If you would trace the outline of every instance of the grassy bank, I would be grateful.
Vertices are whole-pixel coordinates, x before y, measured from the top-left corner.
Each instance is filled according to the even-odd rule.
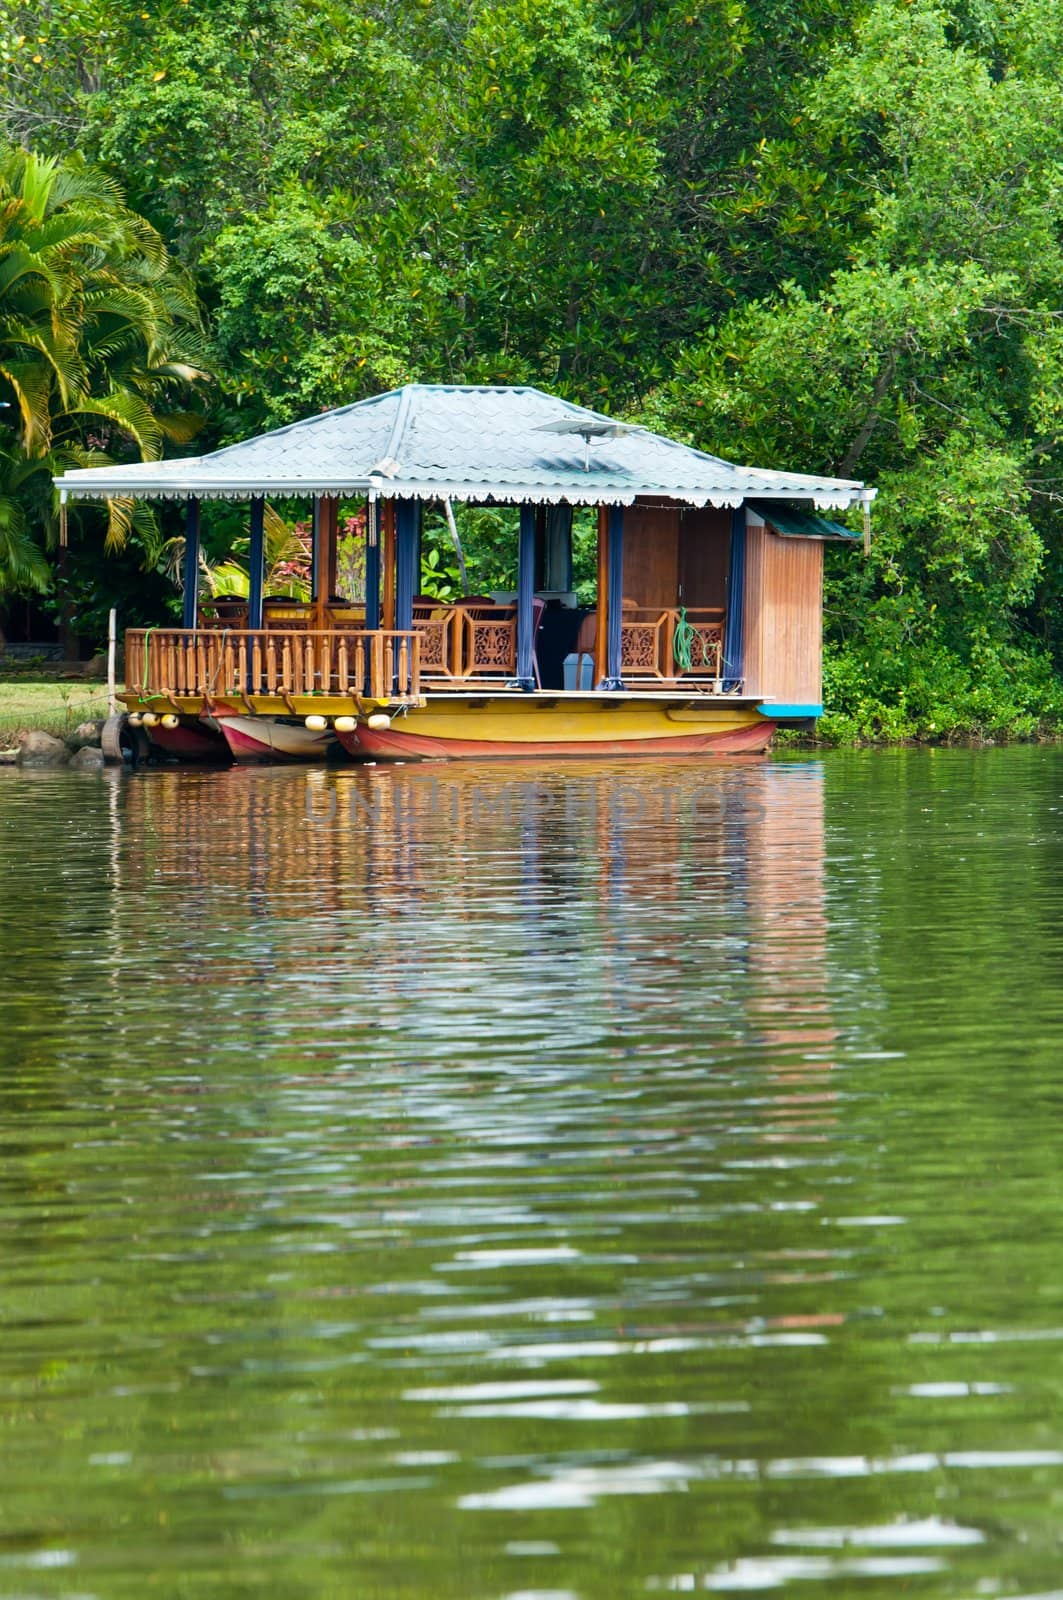
[[[107,695],[105,685],[80,681],[65,682],[0,682],[0,747],[9,747],[15,743],[19,732],[31,729],[41,729],[61,737],[68,735],[80,722],[107,716]]]

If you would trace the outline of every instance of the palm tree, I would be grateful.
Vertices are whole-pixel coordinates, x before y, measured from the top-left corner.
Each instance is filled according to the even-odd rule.
[[[5,407],[0,424],[0,588],[48,586],[48,569],[43,547],[53,542],[57,522],[51,478],[68,467],[102,465],[120,456],[157,459],[166,442],[184,443],[194,436],[201,419],[186,403],[204,379],[204,329],[191,281],[174,266],[159,233],[127,207],[115,181],[79,158],[43,159],[20,149],[0,147],[0,404]],[[155,523],[149,511],[123,499],[108,502],[107,547],[121,546],[133,528],[152,541]]]

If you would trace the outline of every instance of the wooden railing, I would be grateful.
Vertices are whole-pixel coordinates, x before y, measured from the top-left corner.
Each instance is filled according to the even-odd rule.
[[[157,629],[133,630],[126,633],[126,674],[128,686],[138,694],[201,697],[207,701],[256,694],[287,696],[364,694],[375,699],[415,699],[420,693],[420,640],[416,632],[351,630],[320,632],[272,628],[258,631]]]
[[[515,674],[517,633],[516,608],[512,605],[441,603],[429,606],[419,602],[414,609],[414,625],[421,637],[421,664],[425,677],[438,683],[460,685],[471,679],[493,678],[508,679]]]
[[[441,602],[414,606],[414,626],[421,638],[421,667],[426,682],[433,688],[461,687],[487,679],[510,680],[516,672],[517,623],[515,607]],[[683,614],[680,608],[624,606],[621,630],[621,676],[630,688],[648,688],[697,678],[705,685],[721,678],[725,614],[718,608],[687,608],[684,615],[688,630],[677,660],[677,639]],[[594,657],[594,617],[585,619],[577,649]]]
[[[624,608],[621,630],[621,671],[624,678],[639,678],[670,682],[691,677],[717,679],[721,678],[724,628],[724,614],[720,609],[690,608],[685,611],[685,620],[691,631],[686,639],[690,665],[682,665],[676,654],[677,631],[681,615],[679,608]]]

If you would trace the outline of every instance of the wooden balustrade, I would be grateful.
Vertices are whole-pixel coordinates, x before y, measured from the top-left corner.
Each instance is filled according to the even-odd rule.
[[[215,699],[256,694],[288,696],[364,694],[382,700],[417,698],[420,691],[420,640],[416,632],[351,630],[320,632],[274,628],[259,631],[158,629],[132,630],[126,634],[126,678],[131,689],[142,695],[164,695]]]
[[[510,680],[516,672],[517,629],[515,607],[440,603],[431,605],[419,604],[414,611],[414,625],[421,638],[421,663],[425,679],[435,688],[459,687],[486,679]],[[717,680],[722,676],[724,613],[721,609],[688,608],[684,618],[691,631],[686,637],[690,665],[683,665],[676,659],[676,639],[682,613],[680,608],[642,608],[625,605],[621,629],[621,674],[630,688],[645,688],[692,679]]]
[[[138,694],[218,700],[248,696],[364,695],[381,700],[415,699],[420,695],[422,674],[430,687],[460,689],[492,679],[501,684],[512,678],[516,667],[516,619],[512,607],[439,606],[416,620],[413,631],[346,629],[323,631],[276,627],[255,631],[210,628],[132,630],[125,635],[127,684]],[[688,667],[675,660],[679,609],[625,608],[621,631],[621,671],[626,685],[636,690],[698,679],[707,685],[722,676],[723,613],[689,609]]]
[[[649,679],[655,682],[671,682],[691,677],[717,679],[721,678],[724,628],[724,614],[720,609],[692,608],[685,610],[685,621],[692,631],[687,637],[689,665],[682,665],[676,656],[676,635],[682,613],[679,608],[642,608],[625,606],[621,628],[621,672],[625,679]]]
[[[497,605],[484,602],[448,604],[441,602],[430,606],[419,602],[414,608],[414,625],[421,638],[421,664],[425,677],[438,685],[459,687],[471,679],[495,678],[505,680],[513,677],[516,670],[516,608],[512,605]]]

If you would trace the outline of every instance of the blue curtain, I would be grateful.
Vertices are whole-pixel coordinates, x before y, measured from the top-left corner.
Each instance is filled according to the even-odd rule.
[[[623,689],[621,669],[624,533],[624,511],[622,506],[609,507],[607,563],[607,608],[606,677],[598,687],[606,689]]]
[[[263,603],[265,572],[264,497],[253,497],[250,503],[250,551],[249,576],[248,627],[252,630],[260,630],[263,625]]]
[[[367,629],[374,630],[380,627],[380,574],[379,503],[375,500],[368,500],[366,508],[365,615],[365,625]]]
[[[534,645],[534,594],[536,539],[536,514],[534,505],[522,504],[520,512],[520,527],[518,553],[517,648],[517,683],[520,688],[530,690],[535,688],[533,659]]]
[[[743,675],[743,621],[746,550],[746,512],[743,505],[733,511],[732,520],[729,574],[727,592],[727,611],[723,655],[723,688],[729,691],[738,688]]]
[[[184,565],[183,623],[184,629],[195,629],[197,621],[198,572],[200,540],[200,501],[196,498],[190,498],[186,504]]]
[[[409,631],[412,627],[412,604],[419,580],[419,561],[421,506],[419,501],[399,499],[396,503],[396,549],[395,626],[398,631]]]

